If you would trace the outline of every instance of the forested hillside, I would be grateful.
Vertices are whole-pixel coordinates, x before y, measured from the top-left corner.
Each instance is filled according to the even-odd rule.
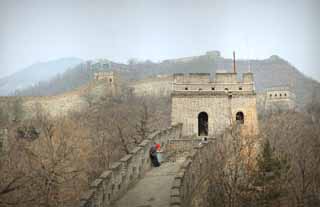
[[[82,62],[82,60],[78,58],[63,58],[59,59],[46,62],[42,62],[36,63],[17,72],[11,75],[6,77],[0,78],[0,96],[8,95],[13,93],[17,90],[24,89],[37,83],[41,81],[48,81],[54,77],[58,74],[62,74],[64,72],[69,68],[72,68]]]
[[[309,101],[312,97],[319,99],[320,97],[320,85],[318,82],[307,77],[288,62],[277,56],[271,56],[270,58],[262,60],[237,60],[236,64],[238,73],[246,72],[250,70],[254,73],[255,77],[257,91],[260,92],[269,87],[287,85],[292,86],[293,91],[296,93],[298,103],[303,104]],[[129,62],[129,64],[124,64],[112,63],[110,69],[106,70],[117,70],[125,80],[135,80],[142,79],[149,76],[153,76],[161,74],[186,73],[193,73],[200,72],[213,73],[219,70],[232,71],[232,60],[218,56],[214,57],[207,55],[203,55],[184,60],[167,60],[160,63],[154,63],[150,61],[138,62]],[[92,79],[94,71],[89,67],[87,63],[83,63],[74,68],[67,71],[62,75],[60,75],[48,82],[41,82],[37,85],[21,91],[16,94],[20,95],[52,95],[75,89],[80,86],[87,83]]]

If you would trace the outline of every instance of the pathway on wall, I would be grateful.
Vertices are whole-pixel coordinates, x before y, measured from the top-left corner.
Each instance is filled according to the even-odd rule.
[[[184,160],[179,160],[175,162],[169,162],[163,163],[159,168],[154,168],[148,172],[146,174],[139,182],[124,195],[121,199],[117,201],[114,207],[168,207],[170,203],[170,189],[175,176],[179,169],[183,161]]]

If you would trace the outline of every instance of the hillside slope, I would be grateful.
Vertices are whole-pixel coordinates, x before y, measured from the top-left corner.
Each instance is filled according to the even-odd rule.
[[[45,62],[37,63],[23,69],[9,76],[0,79],[0,95],[7,95],[12,94],[15,90],[23,89],[31,85],[33,85],[41,81],[47,81],[55,76],[64,72],[69,68],[73,68],[78,64],[82,62],[82,60],[77,58],[61,58],[61,59]]]
[[[313,97],[320,99],[320,86],[319,82],[312,80],[304,75],[288,62],[277,56],[271,56],[270,58],[262,60],[236,60],[237,72],[241,73],[250,70],[254,73],[257,92],[260,92],[269,87],[285,85],[291,85],[293,90],[296,93],[298,105],[302,105],[308,102]],[[142,62],[128,65],[113,63],[111,68],[118,71],[125,80],[140,80],[152,76],[177,73],[192,73],[201,72],[214,74],[218,70],[222,70],[231,71],[232,67],[232,60],[224,58],[220,56],[201,55],[196,57],[174,60],[167,60],[160,63]],[[40,85],[21,92],[22,95],[50,95],[60,93],[67,90],[71,90],[79,86],[88,82],[92,78],[94,70],[92,70],[83,66],[82,67],[78,67],[69,71],[45,84],[47,88]],[[61,87],[67,85],[69,87]],[[54,94],[50,92],[54,90]]]

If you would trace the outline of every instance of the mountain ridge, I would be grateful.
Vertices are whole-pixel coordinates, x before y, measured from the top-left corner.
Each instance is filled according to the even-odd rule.
[[[72,67],[84,61],[78,58],[72,57],[65,57],[67,58],[62,58],[45,62],[39,62],[35,63],[16,72],[10,75],[0,78],[0,95],[5,95],[12,94],[15,90],[22,89],[35,84],[41,81],[47,81],[49,80],[58,74],[65,72],[68,68]]]
[[[259,60],[255,59],[251,60],[241,59],[236,61],[236,69],[239,74],[246,72],[250,69],[254,74],[257,92],[262,92],[267,88],[286,85],[291,86],[297,97],[297,101],[299,105],[303,105],[315,98],[320,101],[320,83],[317,81],[306,76],[290,63],[277,55],[273,55],[268,58]],[[212,51],[203,55],[165,60],[159,63],[155,63],[150,61],[136,62],[125,64],[117,63],[108,61],[107,68],[101,69],[107,71],[114,70],[118,71],[124,79],[128,81],[133,80],[140,80],[149,77],[177,73],[209,73],[213,74],[217,71],[222,69],[228,71],[232,71],[233,65],[233,59],[222,57],[218,51]],[[78,87],[89,82],[93,78],[93,74],[96,70],[92,69],[93,63],[89,61],[81,64],[67,71],[63,74],[50,81],[20,92],[19,95],[53,95],[69,90],[73,90]],[[43,88],[51,89],[50,93]]]

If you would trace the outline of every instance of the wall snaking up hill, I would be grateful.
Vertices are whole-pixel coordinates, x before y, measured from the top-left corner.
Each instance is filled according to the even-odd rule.
[[[145,174],[151,167],[149,156],[149,150],[153,142],[160,143],[165,152],[170,139],[176,139],[180,138],[182,125],[178,124],[161,131],[157,131],[152,134],[137,147],[132,150],[129,154],[125,156],[117,162],[113,163],[110,169],[102,173],[90,186],[90,190],[83,195],[79,205],[82,207],[104,207],[109,206],[112,202],[116,200],[127,191],[130,186],[131,186]]]
[[[20,119],[26,119],[31,118],[35,116],[37,112],[41,112],[51,117],[56,117],[68,115],[68,113],[75,112],[80,112],[86,108],[90,102],[103,96],[112,96],[112,91],[109,86],[102,81],[94,81],[74,91],[54,96],[14,96],[0,97],[0,110],[3,112],[7,112],[8,118],[13,121],[18,115]]]

